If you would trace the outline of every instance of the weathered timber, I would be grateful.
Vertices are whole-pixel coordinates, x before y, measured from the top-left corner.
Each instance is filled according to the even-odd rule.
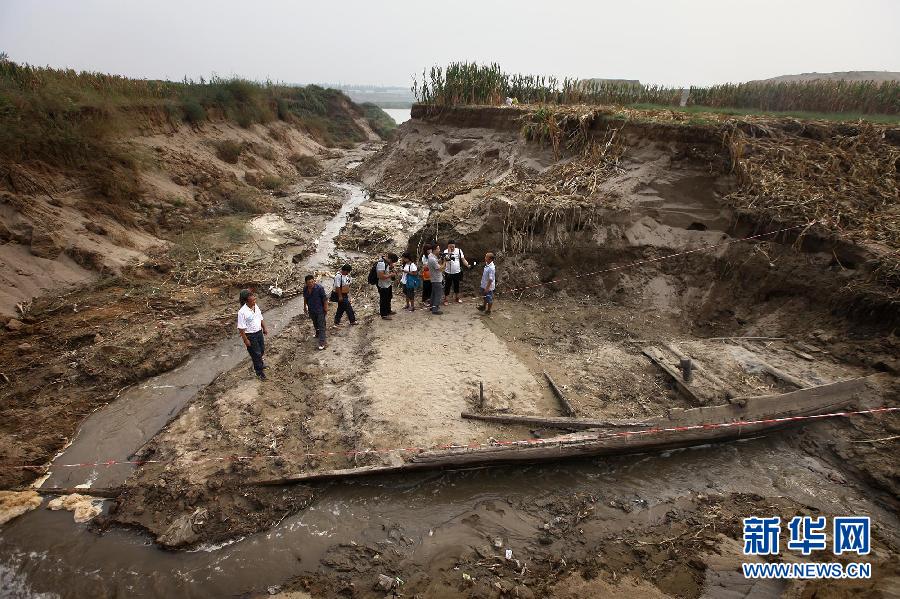
[[[668,418],[660,417],[648,422],[651,428],[613,432],[600,430],[587,431],[543,439],[511,442],[482,446],[422,451],[409,457],[406,463],[398,465],[380,465],[325,471],[306,472],[291,476],[256,482],[262,485],[274,485],[430,469],[459,468],[496,464],[534,462],[588,456],[603,456],[656,451],[757,436],[803,423],[791,417],[825,414],[848,406],[867,390],[867,376],[782,394],[750,398],[742,405],[736,403],[671,411]]]
[[[702,373],[704,377],[710,381],[715,387],[722,390],[727,400],[733,399],[737,395],[729,385],[716,375],[707,367],[698,362],[695,358],[691,358],[685,354],[673,343],[667,343],[664,345],[680,359],[692,359],[694,370]]]
[[[642,352],[663,370],[670,375],[679,391],[694,403],[702,405],[704,402],[696,395],[677,370],[666,362],[665,356],[659,348],[652,346],[642,347]]]
[[[561,403],[564,413],[572,417],[576,417],[576,412],[560,388],[556,384],[550,375],[545,371],[543,374],[547,381],[553,393]]]
[[[813,383],[804,379],[797,377],[786,372],[760,359],[759,364],[763,370],[776,378],[802,389],[812,387]]]
[[[467,412],[463,412],[459,415],[464,419],[478,420],[508,424],[530,425],[572,430],[586,430],[596,428],[636,428],[647,427],[647,423],[602,420],[565,417],[545,417],[526,415],[502,414],[482,414]]]
[[[104,498],[114,498],[119,496],[122,492],[122,487],[104,488],[80,488],[74,487],[70,488],[51,487],[47,488],[39,488],[35,489],[38,493],[43,494],[62,496],[74,494],[78,494],[88,496]]]

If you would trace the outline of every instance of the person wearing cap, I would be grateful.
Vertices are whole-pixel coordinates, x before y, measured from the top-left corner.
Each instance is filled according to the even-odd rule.
[[[334,278],[333,289],[330,300],[336,303],[337,307],[334,319],[334,325],[339,326],[343,314],[346,313],[351,325],[357,325],[355,313],[352,307],[349,293],[352,280],[350,274],[352,269],[349,264],[344,264]]]
[[[314,276],[311,274],[305,276],[305,285],[303,293],[304,301],[304,313],[309,315],[315,330],[315,334],[318,339],[318,349],[323,351],[326,347],[326,322],[328,306],[328,297],[325,292],[323,287],[317,283]]]
[[[256,301],[256,294],[249,290],[242,290],[240,295],[242,304],[237,316],[237,327],[241,338],[251,358],[254,370],[258,378],[265,380],[266,378],[264,371],[265,367],[263,360],[263,356],[265,348],[264,336],[268,334],[262,313]]]
[[[462,270],[463,266],[469,269],[469,265],[461,249],[457,247],[454,240],[450,240],[444,253],[444,257],[446,265],[444,276],[444,297],[443,304],[446,306],[452,289],[457,303],[462,303],[459,294],[460,283],[462,276]]]

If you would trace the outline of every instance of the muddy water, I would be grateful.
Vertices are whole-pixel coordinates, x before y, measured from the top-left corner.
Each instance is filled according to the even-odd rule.
[[[564,494],[587,493],[603,497],[587,526],[614,531],[662,517],[665,501],[705,494],[741,492],[786,497],[829,513],[870,513],[885,531],[897,531],[897,516],[882,511],[848,487],[838,487],[827,479],[834,471],[815,458],[798,454],[783,434],[765,438],[649,456],[638,456],[560,464],[376,479],[327,487],[310,509],[288,518],[273,529],[219,548],[207,547],[187,554],[157,550],[146,538],[127,530],[114,530],[99,536],[72,522],[71,514],[38,509],[0,529],[0,595],[29,597],[48,590],[64,597],[103,596],[148,596],[215,597],[264,590],[299,574],[315,572],[329,548],[353,542],[364,545],[399,542],[390,531],[399,527],[402,538],[414,548],[413,563],[424,571],[450,567],[462,548],[484,544],[485,540],[500,536],[515,555],[527,560],[537,533],[549,516],[538,509],[510,507],[536,505]],[[611,497],[637,507],[630,515],[605,506]]]
[[[158,433],[181,409],[187,402],[221,373],[230,370],[247,358],[246,350],[236,337],[228,337],[210,348],[200,352],[180,367],[155,377],[127,390],[114,402],[96,412],[85,420],[73,442],[54,460],[53,465],[76,464],[100,461],[124,462]],[[130,474],[134,466],[120,463],[89,468],[79,467],[52,466],[50,475],[42,487],[74,487],[80,485],[107,487],[121,484]],[[345,223],[349,212],[367,199],[364,190],[358,186],[346,183],[335,185],[346,193],[347,198],[340,210],[326,225],[317,242],[316,250],[302,265],[304,269],[315,270],[324,267],[335,247],[334,239]],[[277,335],[294,317],[302,312],[302,298],[298,297],[275,309],[266,311],[265,315],[270,335]]]

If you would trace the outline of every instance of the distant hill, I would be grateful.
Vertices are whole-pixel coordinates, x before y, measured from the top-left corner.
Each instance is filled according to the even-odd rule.
[[[624,79],[610,78],[590,78],[588,79],[582,79],[581,82],[584,83],[602,83],[625,84],[638,86],[641,85],[639,80]]]
[[[409,108],[416,101],[410,88],[405,87],[363,85],[330,84],[326,86],[341,90],[355,102],[360,104],[370,103],[382,108]]]
[[[848,71],[846,72],[816,73],[805,73],[790,75],[783,75],[767,79],[751,81],[754,83],[766,83],[799,82],[822,80],[872,81],[880,82],[893,81],[900,81],[900,72],[882,71]]]

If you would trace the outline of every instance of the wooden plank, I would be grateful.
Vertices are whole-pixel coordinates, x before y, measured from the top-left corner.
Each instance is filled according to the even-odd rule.
[[[62,496],[67,495],[76,494],[104,498],[114,498],[119,496],[122,492],[122,487],[104,488],[71,488],[49,487],[47,488],[38,488],[32,489],[41,494],[45,494]]]
[[[525,415],[503,414],[494,415],[463,412],[459,415],[464,419],[478,420],[508,424],[516,424],[534,426],[544,426],[553,428],[573,430],[586,430],[596,428],[630,427],[635,428],[650,426],[644,423],[601,420],[564,417],[545,417]]]
[[[569,416],[574,417],[576,416],[576,412],[568,400],[552,378],[545,370],[543,374],[547,381],[553,393],[561,403],[564,413]]]
[[[680,359],[691,359],[695,370],[699,372],[717,388],[722,390],[725,396],[726,400],[730,400],[736,397],[737,395],[730,386],[717,376],[708,368],[699,363],[696,359],[686,355],[673,343],[667,343],[664,345]]]
[[[729,404],[722,406],[695,408],[678,412],[673,419],[659,419],[659,428],[611,433],[607,431],[591,431],[538,440],[472,448],[468,447],[426,451],[415,454],[405,464],[385,466],[369,466],[328,471],[308,472],[286,477],[256,482],[262,485],[275,485],[429,469],[456,468],[505,463],[534,462],[583,456],[603,456],[656,451],[755,436],[796,425],[804,421],[784,420],[792,416],[822,414],[851,405],[865,389],[868,376],[778,395],[749,399],[744,406]],[[742,424],[729,426],[709,426],[709,424],[737,422]],[[685,430],[691,423],[699,426]]]
[[[760,359],[759,362],[760,366],[768,373],[776,378],[802,389],[814,386],[812,382],[806,380],[788,373]]]
[[[642,347],[642,352],[670,376],[675,383],[678,390],[694,403],[700,405],[706,403],[699,398],[682,378],[681,374],[670,365],[666,363],[664,355],[659,348],[652,346]]]

